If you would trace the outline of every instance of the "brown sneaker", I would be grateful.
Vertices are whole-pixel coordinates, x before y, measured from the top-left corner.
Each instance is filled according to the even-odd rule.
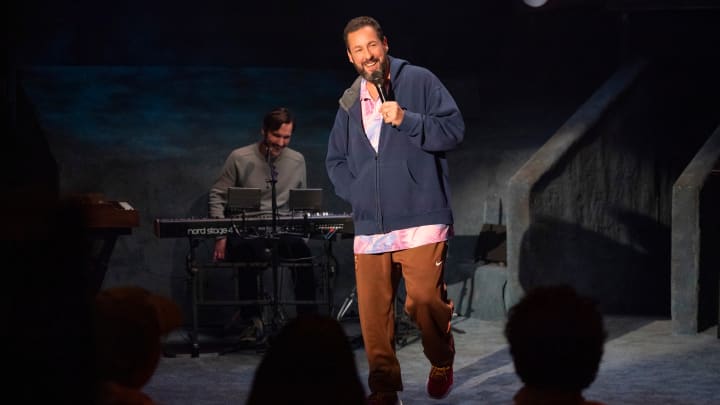
[[[367,399],[367,405],[402,405],[402,401],[398,398],[397,392],[373,392]]]
[[[435,399],[442,399],[446,397],[451,390],[453,383],[453,366],[439,367],[432,366],[430,372],[427,382],[427,392],[429,396]]]

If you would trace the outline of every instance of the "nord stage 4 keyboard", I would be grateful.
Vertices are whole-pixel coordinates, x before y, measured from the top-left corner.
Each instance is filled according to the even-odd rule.
[[[269,229],[272,225],[272,218],[263,216],[263,217],[229,218],[185,218],[163,219],[159,218],[154,220],[154,234],[160,238],[176,238],[181,237],[208,238],[226,235],[235,232],[244,232],[251,229]],[[278,231],[313,235],[317,234],[340,233],[347,236],[355,233],[351,214],[321,214],[308,215],[281,215],[276,218],[276,226]]]

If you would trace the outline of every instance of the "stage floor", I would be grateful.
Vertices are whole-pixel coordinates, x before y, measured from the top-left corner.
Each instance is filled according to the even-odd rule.
[[[720,343],[716,326],[696,335],[672,335],[671,320],[630,317],[605,317],[609,335],[598,377],[590,388],[585,391],[585,397],[611,404],[636,405],[659,404],[715,404],[720,398]],[[444,400],[430,400],[424,391],[429,365],[412,330],[405,335],[407,341],[398,348],[398,355],[401,363],[405,390],[400,394],[404,404],[509,404],[521,384],[515,373],[505,340],[502,334],[503,322],[458,317],[453,321],[457,354],[455,365],[455,385],[450,395]],[[175,357],[163,357],[155,374],[144,390],[159,403],[180,405],[244,403],[252,382],[254,371],[263,354],[252,343],[236,346],[237,340],[216,338],[200,335],[200,356],[191,358],[187,342],[187,331],[181,330],[169,335],[167,342],[168,354]],[[364,383],[367,377],[367,368],[356,318],[346,317],[342,322],[355,350],[359,373]],[[237,349],[221,355],[217,353],[228,348]]]

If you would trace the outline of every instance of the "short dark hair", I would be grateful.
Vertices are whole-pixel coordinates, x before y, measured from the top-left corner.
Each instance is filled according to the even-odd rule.
[[[263,120],[262,133],[265,134],[270,131],[277,131],[283,124],[294,123],[294,119],[293,115],[289,109],[285,107],[276,107],[268,112],[265,116]]]
[[[256,369],[246,404],[271,404],[276,405],[303,403],[304,396],[313,395],[312,403],[323,404],[362,405],[366,403],[364,388],[359,376],[352,347],[343,327],[335,318],[319,314],[304,314],[288,321],[275,336],[271,338],[270,345]]]
[[[522,299],[509,310],[508,317],[504,332],[508,342],[517,374],[526,385],[542,389],[557,389],[565,391],[581,391],[593,382],[597,375],[607,333],[604,327],[602,315],[597,308],[595,302],[589,298],[578,294],[575,289],[567,285],[555,285],[531,288]]]
[[[344,29],[343,34],[343,38],[347,49],[347,38],[349,33],[354,32],[366,26],[371,26],[376,32],[380,41],[384,40],[384,33],[382,28],[378,21],[372,17],[368,16],[360,16],[352,19],[347,23]]]

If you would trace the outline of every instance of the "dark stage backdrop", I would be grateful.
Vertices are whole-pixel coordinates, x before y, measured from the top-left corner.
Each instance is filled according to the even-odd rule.
[[[433,69],[457,99],[467,123],[466,140],[460,149],[449,154],[457,236],[450,248],[449,282],[460,283],[474,269],[473,248],[483,223],[504,223],[502,204],[508,179],[610,74],[629,51],[620,13],[597,6],[573,7],[550,13],[529,12],[506,0],[481,1],[471,11],[464,2],[398,1],[373,7],[326,1],[302,2],[247,2],[132,1],[108,4],[88,1],[58,2],[32,0],[12,5],[10,58],[7,81],[23,88],[36,115],[35,119],[58,165],[61,192],[103,192],[108,199],[128,201],[140,212],[141,226],[118,241],[103,285],[139,284],[185,302],[187,295],[185,268],[187,241],[155,238],[151,222],[158,217],[206,216],[207,191],[230,150],[258,139],[261,114],[275,105],[287,105],[297,113],[297,124],[291,146],[307,156],[309,186],[323,188],[326,211],[347,212],[347,205],[334,196],[323,166],[327,138],[341,93],[355,76],[342,44],[342,29],[347,19],[364,13],[377,17],[386,29],[391,54]],[[341,302],[353,285],[350,241],[340,241],[335,251],[342,265],[335,300]],[[11,161],[31,161],[38,157],[34,150],[20,150]],[[200,254],[208,254],[211,245],[203,243]]]

